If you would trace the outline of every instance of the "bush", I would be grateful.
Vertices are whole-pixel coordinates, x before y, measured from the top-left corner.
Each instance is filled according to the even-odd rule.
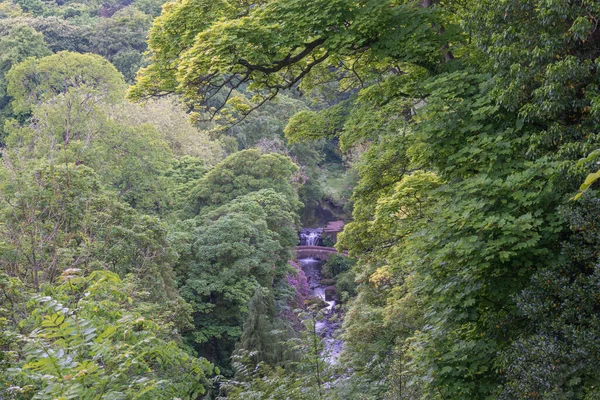
[[[345,272],[338,275],[337,280],[337,291],[340,301],[345,302],[351,298],[355,297],[357,294],[357,283],[355,282],[356,274],[351,270]]]
[[[338,254],[333,254],[329,256],[329,257],[327,262],[323,265],[322,273],[325,278],[332,278],[346,271],[348,271],[356,264],[356,260],[352,258]]]
[[[335,241],[333,237],[329,235],[327,235],[322,238],[323,246],[328,247],[332,247],[335,245]]]

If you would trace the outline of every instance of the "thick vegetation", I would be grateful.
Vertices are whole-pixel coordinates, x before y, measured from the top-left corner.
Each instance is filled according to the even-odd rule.
[[[600,198],[596,189],[600,116],[600,5],[588,0],[482,0],[477,2],[426,0],[285,0],[243,1],[197,0],[106,2],[17,0],[0,2],[0,299],[0,399],[206,398],[267,399],[600,399],[600,275],[598,253]],[[334,364],[318,334],[319,302],[309,299],[306,275],[292,260],[299,227],[337,218],[347,219],[336,246],[347,255],[333,255],[321,270],[327,282],[335,283],[341,304],[343,352]]]

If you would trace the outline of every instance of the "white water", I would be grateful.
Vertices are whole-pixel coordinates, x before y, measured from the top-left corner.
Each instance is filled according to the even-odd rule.
[[[313,229],[307,228],[300,230],[300,245],[313,246],[319,246],[322,232],[322,228],[315,228]]]
[[[321,284],[322,277],[321,272],[322,261],[312,258],[307,258],[298,260],[307,277],[309,286],[309,294],[313,297],[317,297],[324,301],[327,305],[323,310],[323,317],[316,322],[316,330],[323,340],[324,344],[324,348],[323,355],[330,364],[336,364],[343,347],[343,342],[335,337],[336,330],[340,327],[341,322],[336,314],[336,308],[335,310],[336,301],[332,299],[328,301],[326,299],[325,290],[326,286]]]

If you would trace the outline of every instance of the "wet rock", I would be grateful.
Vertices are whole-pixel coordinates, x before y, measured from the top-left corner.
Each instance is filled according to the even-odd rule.
[[[336,287],[334,286],[329,286],[325,288],[325,300],[328,301],[333,301],[337,300],[337,296]]]
[[[319,309],[321,309],[327,307],[328,305],[324,300],[319,297],[313,297],[306,300],[305,303],[308,308]]]

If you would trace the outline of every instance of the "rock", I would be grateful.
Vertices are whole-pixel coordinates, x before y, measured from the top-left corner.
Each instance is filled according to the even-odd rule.
[[[320,298],[318,297],[311,297],[305,301],[306,306],[309,308],[316,309],[316,310],[324,308],[328,306],[328,304]]]
[[[323,279],[320,281],[320,285],[325,286],[334,286],[336,284],[336,280],[334,279]]]
[[[334,286],[329,286],[325,288],[325,297],[326,301],[333,301],[337,300],[337,296],[336,287]]]

